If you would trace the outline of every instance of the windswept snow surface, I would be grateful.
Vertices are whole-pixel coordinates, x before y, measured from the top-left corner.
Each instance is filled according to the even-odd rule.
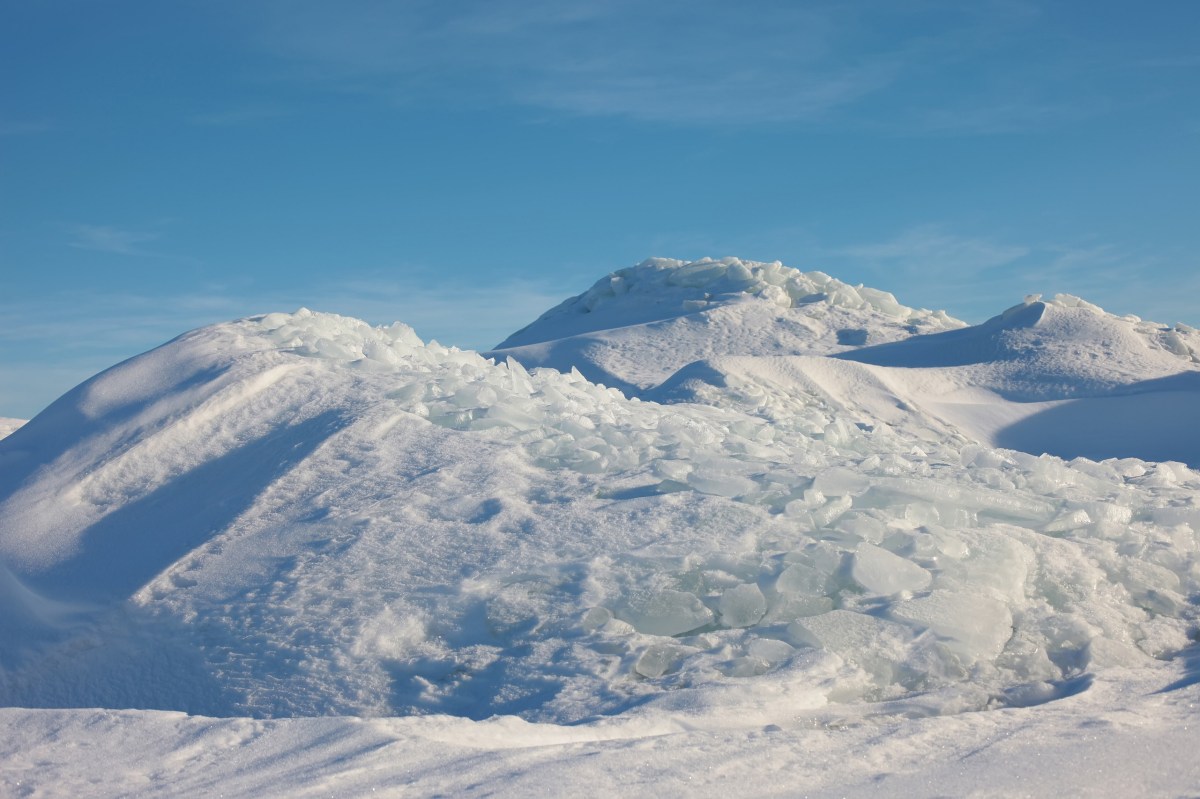
[[[1195,666],[1175,658],[1192,644],[1200,579],[1200,474],[1177,461],[1063,459],[991,447],[942,407],[965,392],[1004,415],[1005,390],[1037,383],[1019,336],[989,335],[1005,321],[901,342],[857,351],[866,363],[811,355],[705,355],[630,398],[570,370],[535,369],[421,342],[411,330],[300,310],[203,328],[97,375],[0,444],[0,705],[38,709],[0,712],[4,758],[25,786],[51,749],[120,740],[161,753],[162,767],[95,794],[165,791],[175,777],[193,793],[282,794],[368,790],[368,783],[418,793],[560,791],[608,767],[634,771],[636,783],[717,789],[726,773],[774,794],[889,785],[894,793],[960,792],[975,762],[998,792],[1023,786],[996,778],[1005,767],[996,736],[1025,736],[1007,752],[1026,757],[1057,736],[1097,734],[1105,750],[1059,744],[1060,762],[1174,738],[1157,716],[1185,725],[1195,699]],[[1040,367],[1081,399],[1108,397],[1133,381],[1196,374],[1188,330],[1175,347],[1162,329],[1079,305],[1031,302],[1006,317],[1052,319],[1128,332],[1101,366],[1083,375],[1064,362],[1088,355],[1086,335]],[[812,765],[792,773],[762,754],[797,746],[841,760],[842,740],[859,765],[844,768],[844,784]],[[348,774],[399,747],[407,785]],[[655,261],[636,267],[666,281],[700,279],[690,264]],[[684,748],[697,744],[731,765],[699,775]],[[1177,792],[1197,775],[1181,758],[1156,783]],[[950,318],[906,309],[884,316],[945,329]],[[953,752],[964,772],[925,768],[931,747]],[[70,762],[53,761],[52,786],[82,780]],[[883,784],[873,763],[895,763],[906,779]],[[1130,772],[1143,786],[1163,761],[1147,759]],[[919,341],[950,341],[934,364]],[[736,351],[736,328],[727,326],[722,350]],[[318,717],[420,717],[373,722]],[[746,295],[731,310],[773,301]],[[255,763],[279,779],[254,782]],[[200,721],[150,708],[226,719]],[[720,282],[741,262],[721,261]],[[651,318],[611,309],[613,319]]]

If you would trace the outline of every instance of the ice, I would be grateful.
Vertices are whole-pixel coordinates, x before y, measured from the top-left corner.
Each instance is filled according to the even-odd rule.
[[[747,652],[749,656],[760,659],[768,663],[777,663],[785,660],[792,656],[795,651],[794,647],[783,641],[769,638],[756,638],[747,646]]]
[[[775,583],[775,590],[783,594],[796,594],[812,596],[820,596],[826,593],[828,582],[828,575],[819,571],[811,566],[803,563],[793,563],[781,572]]]
[[[1013,618],[1010,609],[999,601],[981,596],[938,589],[929,595],[901,602],[892,607],[890,613],[893,618],[928,628],[940,637],[945,639],[953,650],[968,662],[992,659],[999,655],[1013,633]]]
[[[678,647],[667,644],[658,643],[648,646],[638,659],[634,667],[637,674],[651,679],[660,677],[671,669],[684,651]]]
[[[633,625],[639,632],[652,635],[673,636],[686,633],[709,624],[713,619],[713,614],[696,595],[685,591],[667,589],[656,592],[631,597],[630,603],[623,611],[623,618]]]
[[[928,587],[932,579],[930,573],[912,562],[871,544],[866,542],[859,544],[852,560],[851,577],[868,592],[883,595],[891,595],[903,592],[919,591]]]
[[[766,613],[766,599],[756,584],[742,584],[725,590],[722,594],[719,603],[720,621],[724,626],[737,628],[754,626]]]
[[[895,665],[904,662],[906,652],[912,639],[912,633],[903,625],[869,615],[842,610],[834,610],[828,613],[803,619],[790,624],[787,629],[789,636],[798,644],[821,648],[834,653],[861,667],[871,675],[879,685],[889,685],[895,680]]]
[[[871,485],[871,481],[865,476],[849,469],[840,467],[825,470],[819,473],[814,480],[812,489],[826,496],[835,497],[861,494]]]
[[[615,276],[589,294],[587,314],[572,301],[554,319],[602,324],[670,311],[606,339],[666,357],[693,357],[704,327],[723,332],[744,354],[700,352],[685,375],[693,388],[655,395],[620,376],[538,368],[422,342],[405,326],[383,327],[310,311],[253,318],[197,331],[96,377],[0,444],[0,555],[12,576],[0,598],[7,636],[0,643],[0,700],[13,705],[150,706],[218,716],[324,716],[519,717],[553,726],[677,711],[798,717],[813,707],[848,717],[880,711],[862,704],[888,700],[884,713],[950,713],[1057,698],[1084,671],[1143,670],[1191,645],[1200,585],[1200,475],[1182,462],[1072,458],[1000,448],[970,425],[1039,403],[1027,394],[1067,385],[1048,413],[1080,393],[1160,379],[1162,369],[1193,369],[1158,327],[1110,317],[1073,301],[1018,308],[991,328],[932,345],[887,325],[938,325],[882,293],[767,264],[704,261],[673,278],[669,262]],[[789,352],[793,340],[763,338],[782,320],[823,334],[852,329],[915,342],[902,352],[874,350],[879,364]],[[1071,372],[1055,351],[1048,365],[1025,330],[1087,350],[1069,331],[1089,324],[1119,350],[1090,376]],[[921,356],[976,362],[915,366],[899,356],[931,345]]]

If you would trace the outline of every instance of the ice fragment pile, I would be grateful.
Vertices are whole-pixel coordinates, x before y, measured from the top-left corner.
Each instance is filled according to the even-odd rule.
[[[1054,696],[1056,684],[1092,669],[1144,664],[1189,644],[1199,577],[1200,475],[1178,463],[1071,461],[992,449],[952,436],[933,441],[901,426],[855,424],[818,399],[753,397],[752,385],[708,387],[727,399],[704,404],[645,402],[565,373],[423,343],[403,324],[376,329],[356,320],[301,310],[200,330],[92,379],[0,446],[10,477],[2,491],[0,550],[20,583],[60,609],[37,614],[23,588],[3,594],[27,641],[9,648],[0,681],[0,699],[11,704],[129,704],[254,715],[449,713],[479,717],[505,712],[567,722],[650,703],[762,703],[786,697],[796,708],[834,702],[901,700],[932,713]],[[723,265],[671,274],[683,281],[733,280]]]

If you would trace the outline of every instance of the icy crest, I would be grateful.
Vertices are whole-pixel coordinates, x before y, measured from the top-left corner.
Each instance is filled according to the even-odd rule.
[[[946,329],[963,325],[943,312],[914,309],[899,303],[891,293],[859,285],[854,287],[819,271],[803,272],[778,262],[757,262],[728,257],[719,259],[705,258],[690,262],[665,258],[653,258],[603,277],[587,291],[546,312],[535,323],[500,345],[499,349],[545,340],[547,332],[556,330],[555,323],[581,314],[606,313],[625,318],[624,323],[642,322],[701,311],[753,297],[785,309],[817,304],[856,311],[869,310],[919,328]],[[575,331],[569,322],[566,331]]]
[[[916,310],[901,304],[888,292],[843,283],[820,272],[802,272],[779,264],[727,259],[688,262],[655,258],[607,276],[586,292],[559,305],[500,344],[490,355],[514,358],[529,367],[552,367],[564,372],[576,367],[588,380],[618,387],[631,396],[654,388],[679,369],[701,359],[731,355],[825,355],[965,326],[941,311]]]
[[[0,440],[10,435],[25,424],[27,420],[0,417]]]

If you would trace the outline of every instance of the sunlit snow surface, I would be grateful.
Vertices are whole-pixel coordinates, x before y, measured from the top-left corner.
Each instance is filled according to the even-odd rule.
[[[1186,402],[1195,396],[1195,332],[1117,319],[1071,299],[1027,303],[992,326],[959,330],[949,317],[896,309],[867,290],[849,288],[904,321],[936,320],[937,336],[889,335],[894,344],[836,349],[860,361],[736,351],[687,353],[685,335],[670,356],[686,363],[635,399],[566,373],[422,343],[404,324],[376,329],[352,319],[317,313],[273,314],[198,330],[91,379],[0,444],[0,704],[27,707],[153,708],[224,717],[397,716],[443,714],[481,720],[497,714],[556,724],[618,720],[689,719],[702,727],[878,715],[918,717],[1027,706],[1082,693],[1106,674],[1158,674],[1195,634],[1200,474],[1179,462],[1073,460],[990,447],[969,423],[982,417],[921,409],[971,390],[979,406],[1048,374],[1074,396],[1106,396],[1130,384],[1171,376]],[[1108,338],[1103,364],[1087,369],[1070,331],[1089,324],[1130,334]],[[753,314],[782,299],[765,291],[720,306]],[[870,331],[875,307],[845,307]],[[1038,328],[1045,342],[1004,332]]]
[[[25,424],[26,420],[2,417],[0,417],[0,439],[6,437]]]

